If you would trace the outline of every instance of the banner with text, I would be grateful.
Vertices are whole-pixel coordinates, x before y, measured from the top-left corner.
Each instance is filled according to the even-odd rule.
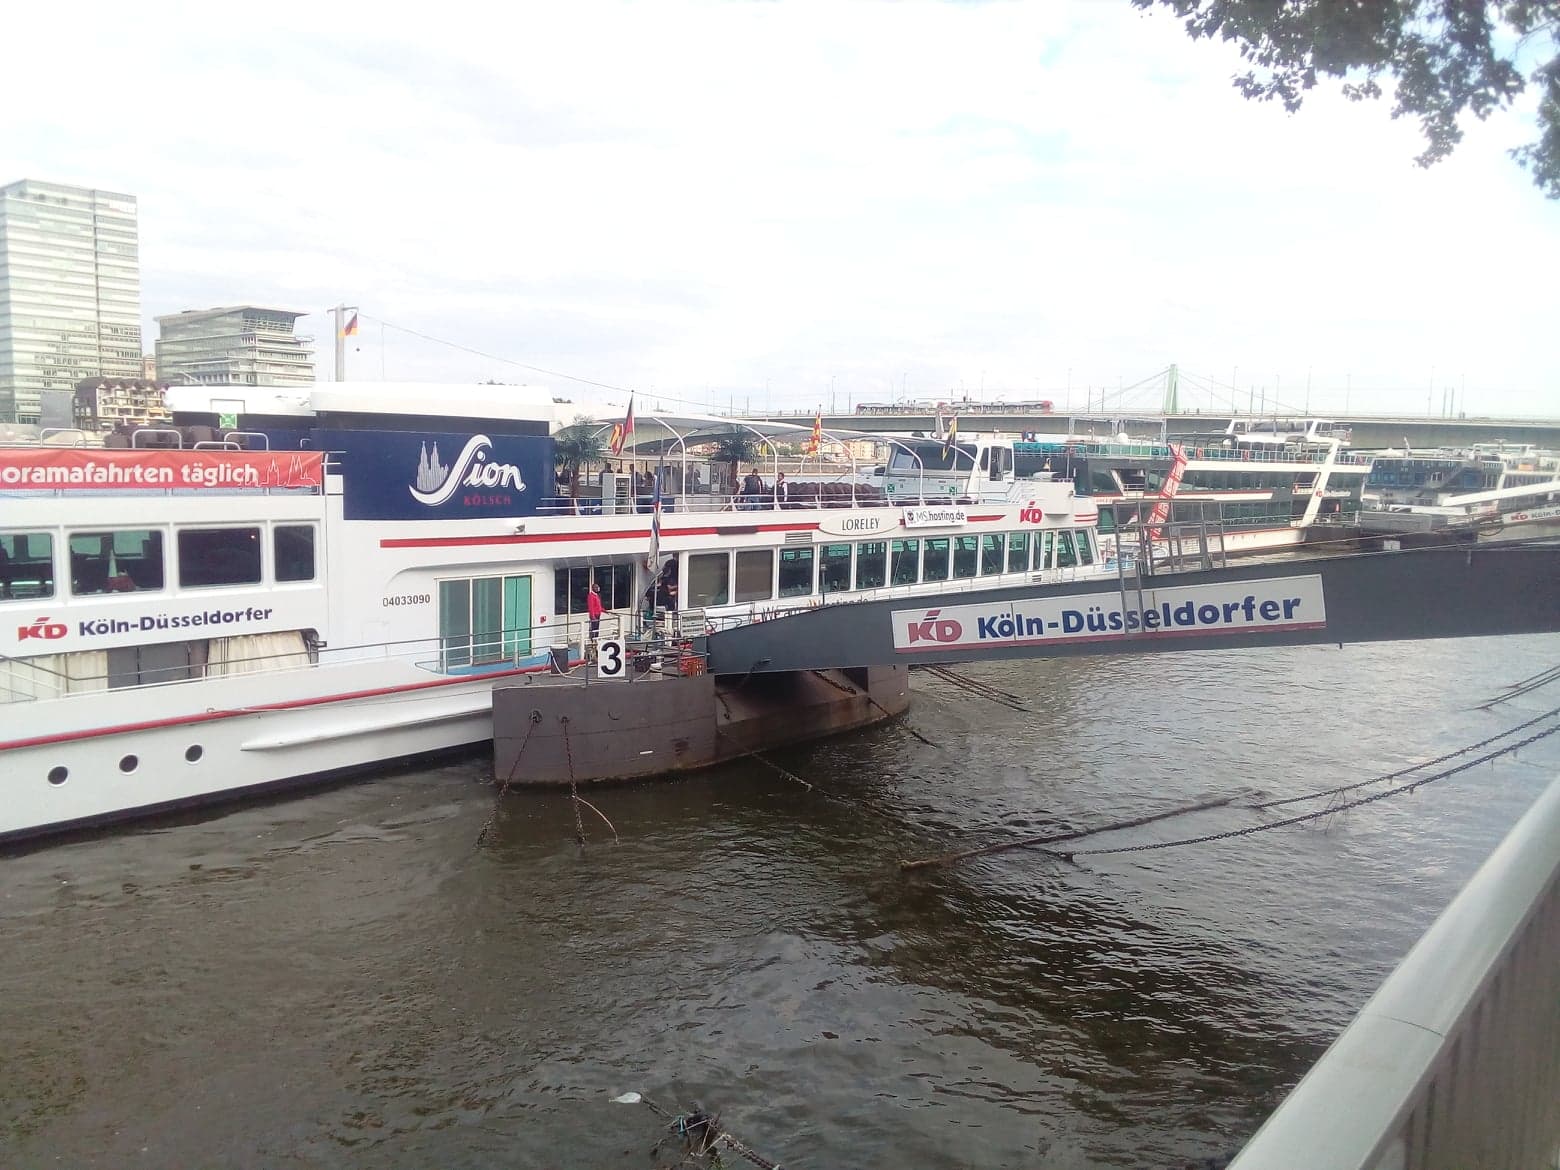
[[[1117,592],[1037,596],[1002,602],[894,610],[891,615],[895,650],[902,653],[958,648],[1014,646],[1150,637],[1154,638],[1326,628],[1322,578],[1316,575],[1146,590],[1129,594],[1125,609]]]
[[[122,489],[184,490],[281,489],[318,489],[322,483],[323,452],[315,451],[151,450],[46,448],[0,449],[0,490],[79,490],[100,492]]]

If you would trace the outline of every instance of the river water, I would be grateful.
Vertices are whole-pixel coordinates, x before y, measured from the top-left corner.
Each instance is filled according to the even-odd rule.
[[[482,757],[199,817],[167,821],[6,857],[0,915],[0,1164],[9,1167],[648,1167],[659,1124],[647,1108],[609,1101],[634,1089],[670,1107],[702,1103],[748,1146],[788,1167],[1171,1167],[1232,1152],[1254,1130],[1560,768],[1560,735],[1403,796],[1301,826],[1184,848],[1062,860],[1023,850],[905,875],[898,862],[1028,834],[1102,824],[1233,792],[1245,802],[1100,838],[1097,844],[1134,844],[1252,826],[1297,810],[1253,811],[1250,797],[1292,795],[1381,774],[1468,744],[1560,705],[1560,685],[1478,712],[1477,702],[1560,661],[1560,637],[1537,637],[968,665],[962,672],[1025,697],[1025,714],[920,674],[908,726],[893,725],[769,757],[841,799],[827,799],[752,761],[691,779],[590,793],[621,839],[587,811],[582,853],[566,796],[523,792],[505,797],[481,847],[475,841],[496,805]]]

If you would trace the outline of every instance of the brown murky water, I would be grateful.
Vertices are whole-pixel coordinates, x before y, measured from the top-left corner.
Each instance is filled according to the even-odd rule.
[[[910,721],[936,748],[894,727],[774,755],[775,762],[847,799],[828,801],[754,762],[687,780],[596,793],[622,842],[588,816],[582,854],[566,797],[511,794],[483,847],[474,843],[495,802],[481,758],[191,820],[171,821],[4,858],[0,921],[0,1164],[9,1167],[648,1167],[658,1123],[646,1108],[609,1103],[630,1088],[670,1105],[705,1104],[751,1147],[789,1167],[1171,1167],[1234,1150],[1301,1074],[1560,767],[1560,735],[1419,791],[1307,826],[1181,849],[1064,861],[1017,851],[907,877],[897,861],[1012,836],[1101,823],[1228,792],[1300,793],[1388,771],[1480,739],[1560,704],[1559,685],[1482,713],[1473,704],[1560,661],[1560,637],[966,666],[965,673],[1024,696],[1030,713],[1014,712],[922,675]],[[1115,835],[1110,843],[1133,843],[1250,826],[1269,816],[1238,804]]]

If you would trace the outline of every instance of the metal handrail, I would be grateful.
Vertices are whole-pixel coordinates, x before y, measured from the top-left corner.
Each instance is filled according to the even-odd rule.
[[[1230,1170],[1407,1170],[1448,1167],[1554,1167],[1560,1148],[1560,914],[1560,785],[1559,778],[1542,794],[1338,1038],[1230,1164]]]

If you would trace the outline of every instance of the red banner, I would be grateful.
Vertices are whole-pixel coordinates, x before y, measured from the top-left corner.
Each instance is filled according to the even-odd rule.
[[[40,447],[0,449],[0,491],[35,490],[79,490],[100,492],[127,489],[181,490],[288,489],[318,489],[322,482],[324,453],[312,451],[133,450]]]

